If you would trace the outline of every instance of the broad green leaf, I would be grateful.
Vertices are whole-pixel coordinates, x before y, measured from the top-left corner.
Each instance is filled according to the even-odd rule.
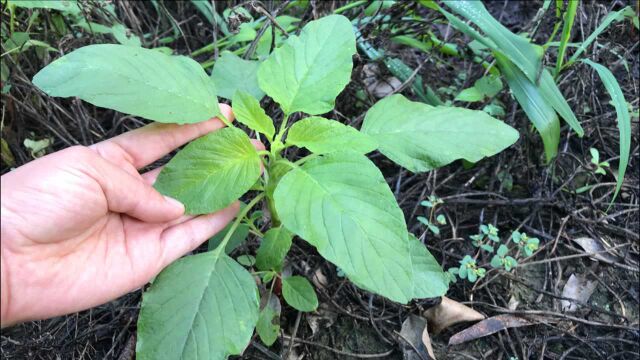
[[[345,17],[340,15],[332,15],[308,23],[303,29],[300,36],[291,35],[286,43],[272,53],[260,66],[258,72],[258,81],[261,89],[278,103],[286,114],[300,111],[313,115],[325,113],[333,109],[336,98],[350,80],[352,65],[352,57],[356,52],[354,35],[351,22]]]
[[[29,9],[38,8],[49,9],[63,11],[68,12],[74,14],[79,14],[81,10],[76,0],[8,0],[8,5],[12,5],[23,8],[31,8]]]
[[[272,28],[268,28],[258,42],[256,49],[256,55],[260,58],[265,58],[270,54],[272,42],[274,43],[274,48],[280,47],[283,42],[283,36],[280,30],[276,28],[275,31],[275,40],[273,40],[273,35],[271,29]],[[276,20],[280,26],[289,32],[293,32],[297,27],[293,24],[300,22],[300,19],[286,15],[276,17]],[[271,23],[269,27],[273,26]]]
[[[411,254],[411,260],[413,268],[413,283],[414,287],[413,294],[413,298],[429,298],[442,296],[448,291],[448,278],[437,261],[424,245],[413,235],[409,233],[409,250]]]
[[[318,306],[318,300],[313,287],[307,279],[301,276],[292,276],[290,277],[286,277],[282,279],[282,294],[287,304],[300,311],[307,312],[314,311]]]
[[[97,106],[109,108],[125,113],[160,122],[179,123],[193,123],[207,120],[219,114],[219,109],[214,86],[200,65],[193,60],[182,56],[171,56],[149,49],[138,47],[109,44],[87,45],[54,61],[34,76],[33,83],[50,96],[69,97],[78,97]]]
[[[273,120],[269,117],[261,107],[259,101],[250,94],[241,90],[238,90],[233,97],[232,105],[234,114],[237,120],[252,129],[266,135],[271,140],[276,132],[273,124]]]
[[[508,83],[512,93],[525,112],[527,116],[541,136],[543,143],[547,163],[557,154],[560,135],[560,125],[558,117],[552,106],[545,99],[541,93],[539,88],[533,83],[515,66],[500,54],[494,53],[500,69]]]
[[[379,143],[379,151],[398,164],[413,172],[428,171],[448,164],[458,159],[476,162],[485,157],[494,155],[514,143],[518,138],[518,133],[511,127],[483,112],[453,107],[434,107],[424,104],[410,101],[401,95],[397,94],[378,101],[366,114],[361,131],[373,137]]]
[[[246,134],[237,128],[224,128],[204,136],[192,142],[172,158],[162,170],[154,186],[159,191],[163,194],[179,200],[185,205],[187,214],[206,214],[225,208],[251,188],[260,176],[260,159],[255,148]]]
[[[240,223],[234,232],[231,236],[225,248],[225,253],[229,254],[234,250],[246,240],[249,233],[249,226],[244,223]],[[208,250],[211,251],[216,249],[221,243],[227,233],[233,224],[229,223],[225,228],[208,240]]]
[[[495,96],[503,87],[502,82],[499,77],[490,75],[486,75],[474,82],[474,86],[463,90],[455,99],[459,101],[473,102],[482,101],[485,97],[489,98]]]
[[[258,85],[257,73],[259,62],[255,61],[245,60],[230,52],[224,51],[216,62],[211,74],[211,79],[213,80],[218,91],[218,96],[231,100],[235,93],[239,90],[250,94],[259,100],[265,95]]]
[[[585,134],[573,111],[558,88],[553,78],[547,69],[543,69],[540,79],[539,90],[540,93],[546,102],[553,107],[553,108],[578,135],[580,138]]]
[[[375,140],[352,127],[333,120],[329,120],[321,117],[313,116],[299,121],[293,124],[288,132],[286,140],[287,144],[291,144],[300,147],[304,147],[314,153],[319,154],[329,153],[348,149],[360,153],[365,154],[378,148]]]
[[[206,253],[185,257],[175,262],[160,273],[148,291],[144,294],[138,324],[138,337],[135,357],[140,360],[149,360],[164,359],[168,360],[209,359],[225,359],[230,355],[239,355],[249,343],[259,316],[259,303],[257,286],[250,273],[226,255],[213,252]]]
[[[631,132],[631,120],[626,100],[618,82],[610,70],[602,65],[587,59],[581,60],[595,69],[602,81],[611,98],[617,114],[617,123],[619,131],[619,154],[620,158],[619,162],[616,188],[611,203],[615,200],[621,188],[624,178],[629,159],[632,133]]]
[[[266,232],[264,237],[257,251],[256,258],[256,265],[258,269],[262,271],[272,270],[281,271],[283,261],[291,246],[293,236],[287,229],[282,226],[276,228],[272,228]]]
[[[272,294],[268,294],[268,299],[265,303],[260,312],[256,328],[256,330],[261,340],[265,345],[270,346],[277,340],[280,329],[280,321],[281,305],[278,297]]]
[[[363,155],[351,152],[326,154],[309,160],[305,164],[290,171],[283,176],[274,193],[276,209],[285,227],[314,246],[324,258],[338,266],[356,285],[404,304],[412,298],[412,270],[404,216],[379,169]]]
[[[473,23],[490,38],[497,48],[501,52],[521,70],[530,81],[535,82],[541,69],[541,60],[543,52],[543,48],[537,45],[531,43],[526,39],[511,32],[493,17],[486,9],[481,1],[463,0],[444,0],[443,2],[450,8],[457,13]]]

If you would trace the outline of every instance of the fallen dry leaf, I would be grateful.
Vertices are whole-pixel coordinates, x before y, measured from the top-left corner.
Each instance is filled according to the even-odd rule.
[[[325,303],[321,303],[318,308],[314,313],[309,313],[306,317],[307,322],[312,332],[312,336],[316,334],[318,330],[320,330],[328,328],[334,324],[337,318],[338,314],[331,310],[331,308]]]
[[[606,252],[602,252],[607,250],[601,241],[596,240],[592,238],[586,237],[579,237],[572,240],[579,245],[588,253],[596,253],[596,254],[589,256],[593,259],[599,260],[606,263],[610,264],[616,262],[616,257]]]
[[[400,335],[406,341],[401,341],[399,342],[403,355],[403,360],[418,360],[431,359],[435,360],[435,358],[427,330],[427,320],[421,317],[414,315],[410,315],[403,323],[401,328]],[[425,333],[427,341],[425,343]]]
[[[433,349],[428,330],[428,326],[425,326],[425,327],[422,334],[422,342],[425,346],[428,354],[430,355],[433,360],[436,360]]]
[[[432,334],[437,334],[452,325],[462,322],[466,322],[483,320],[485,316],[474,310],[456,301],[450,299],[446,297],[442,297],[441,303],[425,311],[424,315],[428,322]]]
[[[456,345],[490,335],[505,329],[524,326],[533,325],[534,323],[522,318],[506,314],[504,315],[500,315],[485,319],[474,325],[452,336],[449,340],[449,345]]]
[[[565,285],[562,292],[562,297],[572,299],[582,303],[586,303],[594,291],[597,285],[597,282],[593,282],[588,280],[583,276],[572,274]],[[569,300],[561,300],[561,307],[563,311],[573,312],[577,310],[577,303]]]

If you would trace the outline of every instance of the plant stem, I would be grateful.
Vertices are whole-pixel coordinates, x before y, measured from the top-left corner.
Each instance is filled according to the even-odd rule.
[[[334,11],[335,14],[339,14],[345,11],[361,5],[367,3],[367,0],[359,0],[341,7],[335,10]]]
[[[220,255],[220,252],[224,250],[228,242],[233,234],[236,230],[240,223],[247,214],[251,208],[257,204],[265,195],[264,193],[261,193],[254,198],[254,199],[249,202],[245,208],[240,211],[235,220],[222,241],[214,251],[216,257]]]

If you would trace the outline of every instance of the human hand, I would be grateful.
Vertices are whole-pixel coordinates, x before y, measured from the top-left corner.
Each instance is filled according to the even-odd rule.
[[[137,171],[187,142],[224,126],[220,120],[212,119],[205,122],[187,125],[163,124],[155,123],[88,147],[76,146],[37,159],[1,177],[1,312],[2,327],[21,321],[46,318],[82,310],[107,302],[144,285],[170,263],[198,246],[225,226],[238,213],[237,203],[215,213],[196,217],[184,215],[184,206],[176,200],[164,197],[151,186],[160,172],[157,168],[141,175]],[[233,115],[229,106],[221,105],[222,114],[232,121]]]

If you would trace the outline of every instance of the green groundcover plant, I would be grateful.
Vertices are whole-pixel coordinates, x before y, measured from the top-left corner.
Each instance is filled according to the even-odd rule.
[[[250,341],[255,327],[264,344],[271,345],[279,335],[278,317],[281,303],[273,290],[276,283],[282,283],[282,299],[299,311],[314,311],[319,303],[311,283],[304,277],[286,275],[282,266],[295,235],[314,246],[320,255],[338,267],[357,286],[403,304],[413,299],[440,296],[448,289],[448,278],[424,245],[408,232],[404,216],[380,170],[365,155],[376,150],[412,172],[425,172],[461,159],[473,162],[498,153],[518,140],[517,131],[483,112],[453,107],[435,107],[411,101],[398,94],[377,101],[368,111],[360,130],[320,116],[333,110],[336,97],[350,81],[356,44],[350,20],[335,14],[307,24],[298,36],[291,36],[259,64],[223,54],[221,63],[229,72],[214,69],[213,76],[209,78],[200,65],[191,59],[139,47],[108,44],[85,46],[54,61],[33,78],[34,84],[51,96],[75,96],[94,104],[155,121],[169,123],[193,123],[220,116],[216,88],[224,88],[238,122],[253,130],[269,150],[257,151],[244,131],[225,120],[229,126],[192,141],[165,166],[154,185],[162,193],[182,201],[188,214],[206,214],[222,209],[249,192],[251,200],[242,207],[235,221],[209,242],[209,251],[181,258],[161,272],[144,295],[138,323],[137,359],[222,359],[233,354],[240,354]],[[249,253],[233,259],[229,254],[250,232],[262,239],[255,258]],[[259,98],[264,93],[280,105],[283,115],[277,130],[272,119],[261,107]],[[284,150],[293,146],[306,149],[310,154],[293,162],[286,158]],[[223,80],[236,70],[244,75],[237,85]],[[307,115],[290,126],[289,120],[295,112]]]

